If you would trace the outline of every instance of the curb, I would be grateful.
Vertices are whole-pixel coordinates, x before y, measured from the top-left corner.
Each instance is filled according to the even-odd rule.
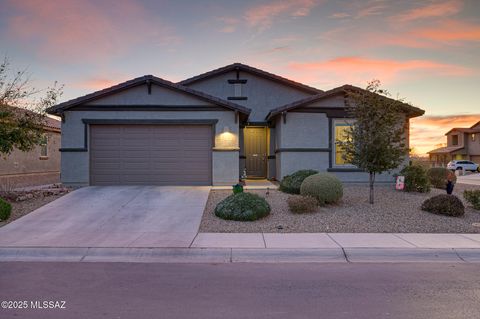
[[[236,248],[87,248],[72,248],[26,247],[22,248],[12,247],[0,247],[0,262],[118,262],[151,263],[256,263],[408,263],[429,262],[452,263],[480,263],[480,249],[460,249],[392,248],[320,248],[298,249],[284,249],[264,248],[260,249]]]

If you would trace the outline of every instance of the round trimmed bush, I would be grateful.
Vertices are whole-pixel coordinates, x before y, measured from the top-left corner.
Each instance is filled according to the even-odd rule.
[[[328,204],[337,202],[342,198],[343,194],[343,187],[341,182],[335,175],[327,173],[317,173],[319,174],[312,175],[306,178],[303,182],[300,189],[300,194],[304,196],[310,196],[316,198],[320,205]]]
[[[7,220],[10,216],[12,207],[10,206],[12,205],[1,198],[0,199],[0,221],[2,221]]]
[[[217,217],[227,220],[244,221],[254,221],[269,215],[271,208],[264,198],[252,193],[243,192],[228,196],[217,205],[214,212]]]
[[[418,165],[410,165],[405,167],[401,170],[400,175],[405,176],[405,186],[404,190],[407,192],[420,192],[422,193],[430,191],[430,182],[428,178],[426,170],[422,166]]]
[[[422,210],[432,213],[437,214],[456,217],[463,216],[464,214],[464,206],[462,202],[459,198],[454,195],[440,194],[442,195],[437,195],[430,198],[424,201],[421,207]]]
[[[318,206],[318,202],[316,198],[310,196],[292,195],[287,199],[287,203],[291,212],[296,214],[309,213],[315,212]]]
[[[452,183],[456,183],[457,178],[454,172],[445,168],[439,167],[435,167],[437,168],[431,168],[427,171],[427,175],[431,184],[436,188],[442,189],[446,189],[446,185],[449,177],[451,179]]]
[[[300,189],[301,185],[305,179],[307,177],[318,173],[318,171],[314,170],[300,170],[290,175],[286,175],[282,180],[279,186],[279,190],[286,193],[293,194],[300,194]]]

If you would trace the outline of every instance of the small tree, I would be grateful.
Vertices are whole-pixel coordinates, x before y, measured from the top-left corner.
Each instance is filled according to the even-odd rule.
[[[45,110],[49,107],[55,105],[62,92],[63,87],[52,86],[43,91],[31,87],[31,82],[26,70],[15,72],[11,71],[9,62],[6,57],[0,65],[0,155],[5,156],[11,153],[14,148],[24,151],[28,151],[42,142],[43,128],[46,121],[46,117]],[[44,95],[39,97],[40,92]]]
[[[369,173],[369,184],[370,188],[369,203],[374,204],[374,185],[376,175],[397,168],[403,161],[408,153],[405,137],[405,116],[402,110],[406,105],[400,100],[389,98],[389,94],[386,90],[380,89],[380,83],[377,79],[368,84],[365,90],[347,90],[348,114],[355,119],[354,123],[347,129],[343,140],[336,142],[344,151],[344,159],[350,163]]]

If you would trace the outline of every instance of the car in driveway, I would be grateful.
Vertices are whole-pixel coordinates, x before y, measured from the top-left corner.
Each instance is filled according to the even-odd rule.
[[[474,162],[463,160],[452,160],[454,161],[450,161],[447,165],[447,168],[451,170],[462,170],[476,172],[474,171],[479,171],[479,164],[474,163]]]

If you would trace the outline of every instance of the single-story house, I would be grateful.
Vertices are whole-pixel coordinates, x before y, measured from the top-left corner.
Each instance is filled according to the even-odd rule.
[[[75,186],[133,184],[174,185],[231,185],[238,182],[240,176],[281,180],[284,176],[301,169],[312,169],[333,172],[346,182],[368,181],[368,175],[342,160],[341,151],[335,145],[335,140],[348,124],[345,97],[345,90],[358,88],[343,86],[326,92],[244,64],[236,63],[175,83],[150,75],[143,76],[57,105],[49,109],[49,113],[62,117],[62,183]],[[422,115],[424,111],[409,105],[405,112],[407,125],[409,118]],[[392,181],[391,174],[380,175],[379,180]]]
[[[44,133],[44,137],[41,145],[34,147],[31,151],[25,152],[15,149],[7,156],[0,159],[0,187],[5,189],[39,185],[56,183],[60,182],[60,154],[59,150],[61,139],[60,121],[47,116],[43,127]]]
[[[454,160],[469,160],[480,164],[480,121],[467,128],[453,128],[446,133],[447,139],[447,146],[435,149],[428,152],[430,160],[434,166],[446,166],[449,161]]]

